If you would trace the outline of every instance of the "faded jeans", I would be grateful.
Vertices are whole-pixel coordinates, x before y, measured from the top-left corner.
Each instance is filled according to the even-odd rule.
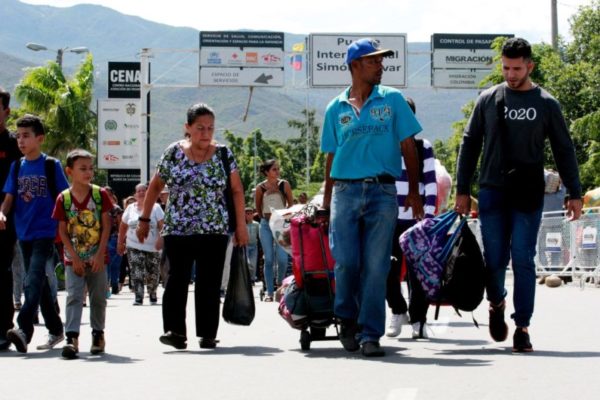
[[[266,282],[267,290],[267,295],[272,296],[274,292],[274,258],[276,258],[278,267],[277,271],[277,282],[279,286],[285,277],[288,266],[288,255],[285,251],[276,241],[269,226],[269,221],[263,218],[260,222],[259,237],[262,246],[264,257],[264,278]]]
[[[90,304],[90,323],[92,330],[99,331],[103,331],[105,326],[105,320],[107,300],[106,299],[107,276],[105,268],[95,273],[91,271],[91,267],[86,267],[84,276],[79,276],[75,274],[71,265],[65,267],[67,296],[66,303],[66,315],[65,332],[78,332],[79,334],[80,330],[86,284],[89,292]]]
[[[332,254],[336,262],[335,270],[336,290],[334,309],[335,315],[342,319],[357,321],[362,328],[360,342],[378,341],[385,331],[385,309],[386,281],[390,267],[391,246],[398,213],[395,184],[338,182],[334,184],[331,204],[330,235],[329,239]]]

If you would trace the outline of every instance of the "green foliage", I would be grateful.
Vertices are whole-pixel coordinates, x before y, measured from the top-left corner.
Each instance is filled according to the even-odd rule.
[[[57,62],[48,62],[46,66],[29,68],[24,76],[15,89],[15,96],[21,103],[19,114],[30,113],[35,114],[43,118],[47,132],[43,150],[57,158],[62,158],[71,150],[75,148],[81,148],[91,151],[95,150],[94,141],[96,134],[96,117],[90,108],[93,96],[93,86],[94,80],[92,55],[89,54],[71,79],[67,79]]]

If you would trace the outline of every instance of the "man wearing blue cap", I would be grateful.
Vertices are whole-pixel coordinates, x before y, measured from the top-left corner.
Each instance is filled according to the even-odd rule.
[[[385,306],[386,278],[389,270],[392,241],[398,210],[396,200],[395,178],[401,176],[403,155],[408,172],[409,190],[405,206],[411,207],[417,220],[423,217],[423,207],[418,191],[418,161],[413,136],[422,129],[400,91],[380,84],[383,72],[383,58],[394,54],[393,50],[381,49],[378,42],[372,39],[364,38],[349,44],[346,59],[352,78],[352,84],[333,100],[327,107],[322,131],[321,150],[327,154],[325,193],[322,207],[331,209],[330,232],[330,245],[335,261],[336,291],[334,313],[340,321],[340,340],[347,351],[356,351],[362,347],[363,356],[374,357],[386,355],[378,343],[385,330]]]

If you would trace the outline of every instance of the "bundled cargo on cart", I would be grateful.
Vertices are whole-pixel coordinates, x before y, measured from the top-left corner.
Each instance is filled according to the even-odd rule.
[[[303,350],[309,350],[311,341],[318,340],[336,339],[338,335],[326,337],[326,329],[335,322],[333,311],[333,306],[335,289],[334,270],[335,263],[330,251],[328,241],[328,216],[323,210],[319,210],[313,205],[308,205],[290,219],[290,233],[292,252],[292,261],[293,276],[286,279],[284,294],[279,306],[279,313],[293,328],[301,330],[300,342]]]

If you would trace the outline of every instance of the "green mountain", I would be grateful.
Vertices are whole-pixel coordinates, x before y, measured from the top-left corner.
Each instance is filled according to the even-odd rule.
[[[27,42],[41,43],[51,49],[85,46],[93,53],[96,75],[96,98],[107,98],[107,70],[109,61],[138,61],[140,50],[144,48],[156,49],[151,60],[152,82],[161,85],[196,86],[187,88],[161,87],[151,91],[151,137],[152,159],[156,159],[167,144],[182,136],[185,113],[188,106],[196,102],[206,102],[217,110],[217,132],[228,129],[243,137],[259,127],[266,137],[284,139],[299,134],[287,126],[287,120],[302,118],[301,112],[306,106],[317,110],[317,122],[321,122],[325,105],[341,90],[337,89],[307,89],[303,86],[306,79],[306,71],[295,72],[286,64],[285,77],[286,86],[282,88],[257,88],[253,92],[246,121],[242,120],[248,103],[250,92],[248,88],[232,88],[198,87],[198,54],[191,52],[162,52],[157,49],[199,49],[199,32],[191,28],[174,27],[145,20],[135,16],[125,15],[105,7],[93,5],[79,5],[65,8],[31,5],[15,0],[0,0],[4,22],[0,26],[0,85],[11,90],[23,74],[23,67],[42,64],[46,61],[55,58],[56,50],[35,52],[24,47]],[[451,134],[451,123],[462,118],[460,108],[478,94],[475,90],[437,90],[429,87],[430,73],[429,43],[408,43],[408,65],[409,87],[402,91],[417,103],[418,117],[424,127],[423,136],[432,139],[445,139]],[[74,70],[82,56],[66,51],[63,58],[63,66],[67,73]],[[291,50],[292,44],[304,41],[305,35],[285,34],[286,49]]]

